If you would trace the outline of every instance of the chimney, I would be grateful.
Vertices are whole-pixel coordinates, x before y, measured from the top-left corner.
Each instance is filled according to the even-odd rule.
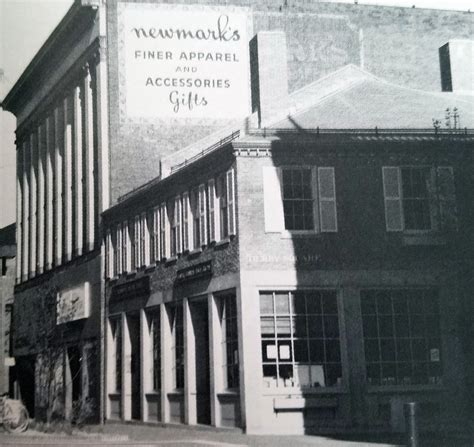
[[[251,79],[252,89],[252,112],[258,112],[259,122],[260,127],[265,124],[270,116],[278,112],[278,110],[285,106],[288,95],[288,80],[286,34],[282,31],[263,31],[258,33],[250,42]]]
[[[474,92],[474,41],[470,40],[457,40],[449,40],[446,44],[439,48],[439,53],[441,77],[441,86],[443,92]]]

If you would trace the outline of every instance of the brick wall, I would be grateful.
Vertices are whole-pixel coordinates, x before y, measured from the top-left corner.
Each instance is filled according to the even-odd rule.
[[[287,36],[289,80],[289,88],[291,92],[349,63],[360,64],[361,58],[360,30],[363,30],[363,58],[366,69],[382,78],[412,87],[440,91],[438,48],[452,38],[469,38],[473,23],[472,14],[460,12],[313,2],[303,0],[277,1],[250,0],[218,1],[182,0],[174,3],[240,6],[252,8],[254,33],[263,30],[284,30]],[[111,174],[112,203],[120,195],[158,175],[160,159],[221,128],[225,123],[210,120],[208,125],[184,126],[153,122],[131,124],[120,120],[119,109],[119,81],[117,3],[122,0],[117,0],[107,5],[109,65]]]

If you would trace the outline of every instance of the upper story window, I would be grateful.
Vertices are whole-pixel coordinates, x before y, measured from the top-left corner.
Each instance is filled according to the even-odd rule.
[[[290,168],[288,169],[282,169],[281,173],[282,177],[282,188],[285,229],[290,230],[314,230],[314,217],[313,213],[314,205],[311,176],[311,169]]]
[[[386,231],[423,231],[456,230],[457,223],[453,171],[452,167],[439,167],[435,168],[423,166],[408,166],[404,167],[383,167],[383,180],[385,207]]]
[[[296,167],[263,167],[265,226],[266,232],[280,232],[284,231],[299,232],[337,232],[337,217],[335,176],[334,167]]]
[[[211,242],[217,242],[236,234],[234,169],[230,169],[216,178],[212,178],[196,187],[167,200],[163,200],[160,205],[136,215],[106,230],[104,241],[107,257],[106,275],[109,277],[131,272],[155,262],[162,261],[179,255],[193,249],[199,249]]]

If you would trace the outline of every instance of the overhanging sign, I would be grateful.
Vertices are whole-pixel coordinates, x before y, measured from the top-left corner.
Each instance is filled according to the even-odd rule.
[[[177,271],[176,280],[178,282],[183,282],[192,280],[212,275],[212,264],[211,260],[206,262],[202,263],[183,269]]]
[[[152,118],[175,119],[185,118],[198,119],[228,119],[243,118],[249,114],[249,65],[247,29],[250,20],[245,8],[222,8],[199,6],[169,5],[144,3],[119,3],[119,28],[120,68],[121,86],[125,91],[126,115],[130,118]]]

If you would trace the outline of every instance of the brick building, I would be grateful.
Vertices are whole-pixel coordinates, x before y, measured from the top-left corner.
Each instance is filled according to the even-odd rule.
[[[14,365],[14,360],[11,355],[10,346],[11,334],[10,330],[13,305],[13,294],[15,282],[15,259],[16,253],[15,230],[15,224],[11,224],[0,229],[0,254],[1,266],[0,289],[0,344],[1,348],[0,353],[0,393],[13,393],[14,374],[11,373],[11,369]]]
[[[463,333],[458,321],[470,297],[467,273],[471,265],[472,191],[472,131],[455,127],[448,129],[431,127],[433,118],[444,116],[447,106],[472,129],[473,115],[469,96],[453,93],[430,93],[389,84],[354,66],[348,66],[290,95],[285,101],[291,108],[272,109],[265,128],[248,125],[209,147],[192,147],[197,155],[170,168],[166,177],[151,182],[128,194],[103,214],[107,250],[106,313],[108,320],[106,388],[107,418],[245,427],[247,432],[300,433],[361,427],[403,429],[403,403],[412,400],[420,402],[426,425],[448,424],[467,411]],[[257,34],[261,46],[283,36]]]
[[[173,184],[179,173],[168,178],[168,166],[176,164],[239,129],[244,145],[250,128],[265,128],[284,112],[280,119],[318,103],[316,94],[308,85],[326,92],[326,101],[342,85],[356,86],[370,78],[365,72],[343,67],[355,63],[390,81],[398,80],[408,87],[439,91],[438,48],[457,37],[463,49],[472,25],[472,15],[457,12],[402,9],[299,1],[274,3],[252,0],[235,1],[222,7],[217,1],[164,3],[156,2],[77,0],[39,51],[1,105],[17,116],[17,238],[18,258],[16,274],[13,353],[26,375],[22,385],[36,384],[31,405],[39,416],[74,417],[74,407],[97,417],[118,415],[126,419],[145,417],[145,399],[137,399],[137,382],[116,368],[123,393],[104,389],[112,355],[102,340],[112,340],[116,329],[105,317],[107,293],[111,293],[119,303],[111,312],[125,322],[124,307],[129,292],[145,297],[147,289],[156,290],[145,279],[128,288],[121,277],[113,292],[106,290],[102,214],[116,204],[119,197],[148,181],[162,193],[167,206],[158,208],[164,217],[176,209],[172,230],[177,235],[184,221],[181,199],[172,206],[167,191],[180,195],[189,189],[184,177],[182,188]],[[241,218],[236,209],[239,196],[237,174],[238,161],[224,151],[222,163],[208,174],[215,176],[214,187],[203,177],[204,190],[188,195],[189,203],[204,204],[208,188],[219,190],[222,219],[228,219],[221,232],[230,240],[213,248],[220,261],[202,265],[199,272],[180,259],[156,268],[153,276],[167,291],[176,273],[183,277],[183,283],[211,268],[213,276],[230,275],[226,287],[238,296],[241,284],[237,279],[260,258],[248,258],[249,266],[242,269],[242,257],[228,254],[242,252],[242,239],[251,236],[245,230],[233,238]],[[221,407],[208,396],[193,416],[189,400],[194,398],[188,383],[185,394],[168,401],[152,396],[150,410],[170,418],[209,422],[245,426],[251,432],[265,426],[250,414],[251,407],[241,400],[251,395],[253,384],[244,393],[226,393]],[[437,106],[414,127],[409,111],[411,90],[405,90],[405,104],[391,114],[385,104],[379,108],[387,114],[380,124],[347,115],[347,124],[359,128],[432,128],[431,119],[444,121],[444,112]],[[455,64],[457,52],[444,51],[445,73],[443,87],[458,90],[459,66]],[[229,297],[229,326],[244,362],[247,354],[241,332],[233,332],[235,324],[247,326]],[[468,126],[470,114],[461,99],[453,94],[452,127]],[[302,126],[340,129],[342,118],[325,111],[325,118]],[[122,259],[117,271],[124,272],[144,263],[143,254]],[[131,205],[141,212],[138,220],[126,213],[143,237],[148,206]],[[182,252],[183,240],[159,246],[167,259]],[[207,217],[202,209],[198,245],[207,245]],[[132,316],[126,330],[145,330],[139,315]],[[127,224],[120,235],[122,244],[127,244],[133,227]],[[315,169],[316,178],[330,178],[336,171]],[[232,379],[252,384],[246,369]],[[372,95],[391,97],[381,86],[377,83]],[[132,352],[123,332],[123,357]],[[208,387],[208,378],[202,377],[191,386]],[[193,362],[189,348],[185,348],[186,368]],[[183,328],[192,313],[184,305]],[[205,312],[205,305],[195,305],[195,315]],[[159,377],[168,388],[173,376]],[[265,148],[272,139],[264,135],[261,143]],[[188,370],[179,380],[193,380]],[[329,199],[325,203],[329,214],[334,202]],[[119,235],[110,229],[110,243]],[[346,414],[350,398],[342,399]],[[236,370],[236,357],[227,361]],[[163,331],[164,343],[173,342]],[[294,262],[287,252],[284,262]],[[267,174],[275,184],[276,173]],[[180,309],[173,314],[180,323]],[[134,356],[133,371],[140,362]],[[47,378],[55,370],[54,381]],[[211,292],[224,290],[216,286]]]

